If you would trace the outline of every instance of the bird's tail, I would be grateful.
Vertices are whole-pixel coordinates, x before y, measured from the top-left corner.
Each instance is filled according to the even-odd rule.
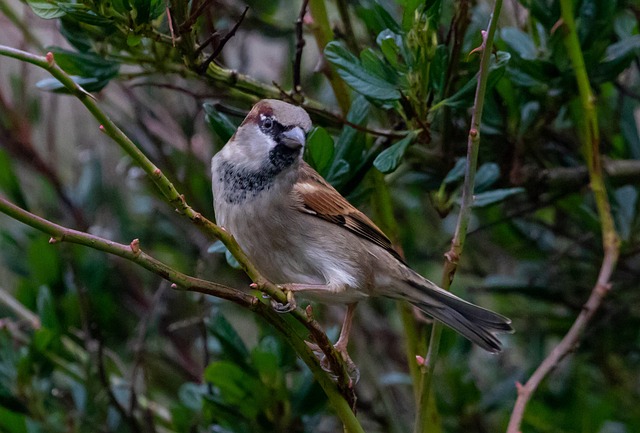
[[[405,295],[411,303],[423,312],[450,327],[475,344],[492,353],[497,353],[501,351],[501,343],[495,335],[497,333],[512,333],[513,329],[510,324],[511,320],[501,315],[470,303],[442,289],[430,281],[417,274],[414,274],[404,280],[407,285]]]

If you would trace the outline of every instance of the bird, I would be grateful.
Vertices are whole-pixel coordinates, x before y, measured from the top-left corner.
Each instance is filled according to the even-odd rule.
[[[263,99],[255,104],[229,141],[213,156],[211,167],[214,210],[217,223],[232,234],[243,251],[263,276],[283,288],[287,295],[287,304],[272,303],[278,311],[285,312],[295,307],[295,298],[299,295],[310,301],[332,304],[347,304],[347,312],[335,348],[347,359],[347,347],[355,306],[367,298],[380,296],[409,302],[425,314],[446,325],[482,348],[493,353],[501,352],[501,343],[496,334],[513,332],[509,318],[466,301],[439,287],[410,268],[393,246],[391,241],[367,216],[352,205],[302,158],[307,136],[312,127],[311,119],[303,108],[279,100]]]

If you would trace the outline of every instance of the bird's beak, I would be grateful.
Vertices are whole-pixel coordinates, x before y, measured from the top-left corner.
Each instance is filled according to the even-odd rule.
[[[295,150],[304,146],[306,140],[305,133],[302,128],[297,126],[282,133],[283,143],[288,147]]]

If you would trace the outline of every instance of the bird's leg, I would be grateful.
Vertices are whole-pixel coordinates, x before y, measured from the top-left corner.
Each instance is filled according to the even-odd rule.
[[[280,285],[287,298],[287,303],[283,304],[273,299],[271,301],[272,308],[279,313],[287,313],[292,311],[298,306],[294,296],[294,293],[299,292],[316,292],[325,293],[329,290],[333,290],[329,286],[322,284],[304,284],[290,283],[286,284]]]
[[[348,304],[347,311],[339,337],[334,347],[346,364],[348,373],[353,383],[358,383],[360,375],[359,370],[348,354],[347,350],[347,346],[353,318],[357,303],[352,303]],[[317,344],[307,342],[307,345],[313,350],[316,355],[320,359],[322,368],[326,371],[332,373],[325,355],[324,354]]]

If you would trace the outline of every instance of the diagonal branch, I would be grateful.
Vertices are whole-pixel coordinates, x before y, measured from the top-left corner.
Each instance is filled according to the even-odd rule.
[[[233,237],[227,231],[213,223],[191,207],[170,181],[100,108],[93,97],[73,81],[71,77],[56,64],[53,54],[49,53],[44,57],[8,47],[0,45],[0,56],[10,57],[36,65],[46,70],[63,84],[68,91],[77,98],[100,123],[100,129],[111,137],[135,162],[148,175],[164,197],[165,201],[211,237],[220,239],[239,262],[246,273],[256,284],[257,288],[280,303],[286,303],[286,296],[280,288],[264,278],[243,252]],[[362,429],[351,409],[356,399],[345,364],[318,323],[299,307],[291,312],[292,316],[305,327],[326,356],[333,372],[337,377],[337,387],[320,367],[317,358],[310,359],[306,355],[313,355],[301,338],[299,342],[293,338],[295,334],[279,316],[263,303],[246,300],[249,307],[267,319],[272,325],[285,334],[296,351],[310,368],[332,403],[343,423],[348,427],[350,432],[360,432]],[[115,243],[109,242],[108,250],[103,250],[117,255],[126,254],[127,258],[154,272],[156,265],[165,272],[158,274],[167,279],[179,278],[180,282],[173,282],[186,289],[208,294],[212,288],[220,291],[216,296],[231,300],[237,299],[236,291],[229,293],[222,289],[224,286],[190,277],[186,279],[181,274],[141,252],[134,257],[120,248]],[[66,232],[65,240],[69,240],[69,236],[84,245],[93,247],[92,241],[84,236],[74,237],[83,232]],[[33,215],[27,219],[34,222],[34,227],[49,233],[46,229],[51,229],[46,220]],[[14,219],[19,214],[14,206]]]

